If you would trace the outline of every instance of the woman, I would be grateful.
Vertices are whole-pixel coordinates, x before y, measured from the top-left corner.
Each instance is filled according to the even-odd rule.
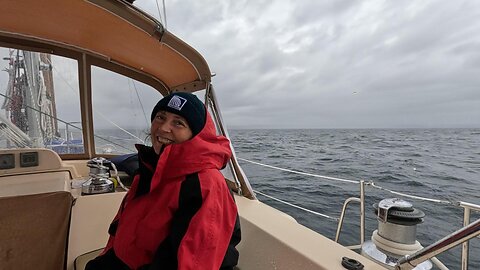
[[[238,256],[235,246],[240,240],[240,232],[236,205],[223,177],[219,170],[225,166],[231,155],[229,140],[222,136],[217,136],[214,124],[204,105],[195,95],[188,93],[173,93],[161,99],[154,108],[151,115],[151,134],[152,147],[137,144],[139,167],[131,187],[109,229],[110,237],[106,247],[101,255],[87,264],[86,270],[103,269],[231,269],[237,264]]]

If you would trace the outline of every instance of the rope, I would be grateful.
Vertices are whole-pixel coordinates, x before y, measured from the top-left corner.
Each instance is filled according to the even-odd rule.
[[[3,136],[7,138],[9,140],[13,142],[18,146],[24,148],[30,148],[26,142],[19,136],[16,134],[15,134],[13,130],[8,129],[8,126],[4,126],[6,127],[0,127],[0,131],[1,131]]]
[[[358,184],[361,182],[356,180],[351,180],[333,177],[325,176],[309,173],[298,171],[287,169],[282,168],[264,164],[245,159],[241,158],[237,158],[240,160],[254,164],[270,168],[288,172],[302,175],[314,177],[321,178],[329,180],[345,182],[349,183]]]
[[[109,119],[103,114],[99,111],[95,112],[102,117],[105,120],[119,129],[129,135],[141,142],[143,145],[145,142],[145,141],[133,134],[125,129],[121,127],[120,126]]]
[[[339,219],[337,218],[332,217],[315,211],[299,206],[282,200],[266,194],[258,191],[253,191],[256,193],[271,199],[282,203],[293,207],[299,209],[313,214],[319,216],[329,219],[333,221],[338,222]]]
[[[360,183],[360,181],[324,176],[315,174],[292,170],[278,167],[257,162],[241,158],[237,158],[240,160],[261,166],[287,172],[303,175],[326,179],[329,180],[344,182],[358,184]],[[424,197],[407,194],[391,190],[377,185],[372,181],[366,183],[366,185],[369,185],[374,188],[391,193],[397,195],[423,201],[427,201],[441,204],[446,205],[459,206],[459,202],[450,201],[446,200],[435,199]],[[259,194],[263,194],[258,192]]]
[[[125,185],[121,182],[120,177],[118,173],[118,171],[115,164],[113,162],[109,163],[111,164],[114,170],[116,177],[118,183],[124,191],[129,191],[129,189],[125,187]]]
[[[395,191],[385,188],[378,186],[373,182],[369,182],[368,184],[374,188],[394,194],[410,198],[419,200],[426,201],[443,204],[450,205],[458,206],[458,203],[450,201],[444,200],[434,199],[423,197],[412,195],[407,194]]]

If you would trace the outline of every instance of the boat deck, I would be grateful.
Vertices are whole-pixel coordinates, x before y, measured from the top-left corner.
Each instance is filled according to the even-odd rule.
[[[38,166],[28,170],[19,166],[3,171],[0,180],[1,199],[12,201],[23,201],[26,197],[54,193],[70,193],[74,201],[68,200],[64,202],[71,205],[71,210],[67,214],[70,221],[68,228],[68,248],[50,256],[64,257],[67,251],[67,269],[74,269],[74,262],[76,258],[83,254],[100,249],[105,245],[108,237],[108,227],[116,212],[125,192],[117,192],[98,195],[82,196],[78,188],[71,188],[71,182],[76,179],[88,176],[85,162],[62,162],[53,151],[45,149],[26,149],[22,150],[0,150],[3,156],[13,154],[18,166],[21,153],[34,152],[38,154]],[[240,255],[239,269],[324,269],[332,270],[344,269],[341,264],[342,258],[346,257],[360,261],[368,269],[372,270],[384,268],[331,240],[297,223],[292,217],[269,206],[257,200],[253,200],[239,196],[235,196],[241,220],[242,232],[242,240],[238,247]],[[22,207],[23,203],[18,203],[16,210],[8,211],[26,217],[39,214]],[[41,227],[32,227],[28,224],[31,235],[35,235],[35,229],[39,233],[37,237],[42,238],[41,233],[49,223],[47,222]],[[55,212],[60,205],[53,203],[50,207],[50,211]],[[6,235],[10,234],[14,228],[3,227],[8,229],[1,231]],[[16,231],[21,230],[21,224],[9,224],[16,227]],[[22,256],[13,256],[19,260],[26,261]],[[52,219],[52,226],[57,226],[56,221]],[[61,226],[66,226],[64,222],[60,219]],[[38,255],[43,258],[44,254],[40,251]],[[15,265],[15,261],[9,260],[10,264]],[[43,239],[47,244],[50,239]]]

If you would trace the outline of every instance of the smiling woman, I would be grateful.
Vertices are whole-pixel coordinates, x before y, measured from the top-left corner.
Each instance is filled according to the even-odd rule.
[[[189,126],[187,120],[183,117],[169,112],[163,111],[159,111],[155,116],[151,126],[151,135],[152,145],[154,148],[156,153],[159,154],[163,146],[168,145],[174,143],[180,143],[188,140],[192,138],[192,131]]]
[[[86,270],[107,269],[219,269],[228,270],[237,265],[239,254],[235,247],[240,241],[240,225],[236,206],[231,193],[220,171],[225,167],[231,155],[230,142],[226,137],[217,135],[213,122],[202,102],[194,94],[177,92],[162,98],[154,108],[151,115],[151,135],[153,147],[138,145],[139,168],[136,173],[134,181],[109,229],[110,238],[102,254],[87,264]]]
[[[203,128],[205,124],[206,114],[206,110],[204,104],[193,94],[179,92],[179,93],[170,94],[158,102],[154,108],[151,115],[152,124],[151,129],[151,133],[152,143],[156,153],[160,153],[160,149],[165,145],[173,143],[180,143],[188,140],[199,133]]]
[[[81,153],[58,154],[48,149],[0,149],[0,191],[8,190],[16,204],[21,206],[26,191],[38,194],[60,190],[76,199],[65,201],[66,209],[72,209],[62,220],[66,234],[45,235],[43,226],[54,230],[54,225],[18,221],[3,217],[3,213],[25,217],[49,219],[52,214],[47,213],[38,218],[36,208],[28,207],[16,212],[3,200],[0,222],[0,250],[9,251],[8,256],[0,256],[0,265],[6,269],[83,269],[88,259],[80,254],[97,250],[105,251],[89,267],[104,270],[103,263],[121,265],[113,269],[231,269],[238,259],[237,246],[241,254],[239,269],[343,269],[342,258],[363,264],[365,269],[378,270],[388,267],[353,252],[365,241],[366,225],[365,189],[370,182],[359,181],[359,207],[354,209],[354,217],[359,217],[356,229],[346,226],[344,231],[360,233],[355,246],[345,246],[303,226],[287,214],[258,201],[229,140],[209,66],[201,54],[168,30],[159,21],[123,0],[28,0],[16,1],[0,0],[0,46],[69,58],[76,68],[80,123],[82,132]],[[373,98],[378,92],[381,97],[405,97],[416,101],[427,84],[431,93],[439,94],[435,83],[412,84],[403,78],[425,73],[429,66],[421,66],[428,54],[392,57],[392,50],[405,51],[397,45],[425,39],[424,32],[376,49],[380,41],[392,36],[395,29],[380,29],[396,19],[401,9],[370,15],[343,1],[335,16],[319,16],[318,12],[326,12],[324,1],[301,2],[313,16],[306,16],[290,0],[288,9],[266,1],[244,8],[245,1],[223,1],[217,5],[203,5],[198,2],[181,6],[181,22],[194,25],[196,34],[214,54],[207,57],[220,72],[218,88],[235,102],[221,102],[238,120],[248,116],[247,127],[274,125],[322,125],[321,120],[343,125],[342,116],[328,109],[343,110],[354,122],[362,115],[350,102],[332,99],[351,95],[352,88],[361,93],[355,96],[357,106],[375,113],[367,121],[380,116],[393,123],[391,115],[378,113],[371,105],[400,109],[394,116],[402,119],[408,111],[417,116],[417,111]],[[137,146],[139,166],[130,189],[108,189],[106,193],[84,194],[83,183],[95,180],[100,188],[111,179],[100,156],[109,157],[105,153],[132,152],[133,141],[106,140],[102,132],[118,126],[142,140],[143,136],[133,133],[130,128],[146,129],[145,135],[151,133],[156,146]],[[310,141],[303,136],[295,136],[296,145],[326,141],[327,147],[315,153],[312,145],[305,147],[312,155],[303,160],[298,147],[282,156],[290,167],[299,159],[303,169],[311,161],[318,165],[329,164],[322,157],[335,141],[335,136],[316,136]],[[19,114],[2,121],[0,129],[7,130],[11,146],[36,137],[19,135],[18,126],[10,125],[12,119],[23,124],[24,115],[30,117],[32,125],[46,126],[52,111],[44,118],[22,106]],[[27,101],[33,104],[47,105],[52,95],[27,76],[14,76],[17,85],[24,80],[29,86],[20,94],[7,95],[17,104]],[[262,175],[269,191],[282,184],[288,187],[283,193],[289,201],[312,194],[312,185],[290,180],[284,174],[273,177]],[[200,113],[182,114],[191,100],[178,92],[193,93],[203,90],[206,110],[201,106],[205,121],[191,120]],[[261,144],[269,144],[265,136],[256,137],[250,133],[247,141],[256,143],[242,149],[255,151],[255,163],[266,153]],[[147,132],[157,112],[149,119],[147,114],[161,97],[171,95],[152,131]],[[324,186],[321,195],[328,201],[318,206],[318,197],[312,197],[315,207],[329,208],[334,197],[330,186]],[[430,18],[434,8],[448,6],[437,4],[416,15],[415,28]],[[372,28],[367,20],[379,20],[377,36],[362,34],[363,27]],[[437,26],[467,18],[459,14],[424,29],[446,29]],[[277,38],[290,37],[286,42],[302,44],[298,48],[282,47]],[[316,21],[314,27],[298,27],[297,21],[336,20],[339,22]],[[25,75],[32,65],[22,65],[20,58],[15,73]],[[17,240],[23,230],[34,233],[24,243]],[[49,252],[53,239],[64,245],[53,253]],[[336,173],[344,167],[337,160],[351,159],[344,155],[334,161]],[[171,136],[172,129],[191,130],[183,136]],[[48,65],[38,65],[41,76],[47,78]],[[39,266],[48,259],[56,259],[58,266]],[[227,179],[219,171],[228,164],[231,178]],[[239,218],[244,233],[240,245],[237,231]],[[388,63],[369,55],[380,50]],[[249,14],[244,21],[237,8],[229,9],[230,3]],[[433,67],[452,66],[447,57]],[[405,2],[379,1],[381,5],[401,5]],[[445,83],[445,87],[458,94],[457,85]],[[264,56],[262,49],[279,57],[274,60]],[[355,1],[352,5],[364,5],[368,9],[371,2]],[[284,146],[285,136],[271,144]],[[386,156],[378,167],[383,169],[390,159]],[[234,66],[216,66],[215,59]],[[78,110],[65,101],[67,112]],[[353,51],[346,50],[351,40],[355,46]],[[205,20],[196,21],[195,16],[210,16]],[[386,172],[378,172],[376,177],[389,177]],[[354,179],[364,179],[360,169]],[[211,11],[223,6],[227,12]],[[148,85],[140,95],[141,83]],[[33,249],[31,242],[43,245]],[[343,224],[337,223],[339,236]],[[409,72],[402,73],[400,68],[405,66]],[[228,81],[230,87],[223,85],[220,80]],[[382,151],[391,153],[392,148],[387,147]],[[263,31],[257,36],[250,31]],[[114,145],[105,149],[103,143]],[[418,148],[408,154],[418,154]],[[33,205],[44,205],[43,200]],[[397,27],[405,25],[398,20]],[[49,212],[58,212],[54,206]],[[421,52],[431,52],[429,47]],[[372,42],[360,42],[366,38]]]
[[[145,112],[149,112],[162,95],[180,92],[193,92],[210,88],[211,74],[207,63],[197,51],[165,29],[159,22],[124,1],[110,0],[47,1],[43,3],[27,0],[15,4],[0,0],[4,16],[0,16],[0,47],[13,48],[15,53],[5,49],[5,66],[9,72],[2,77],[2,84],[11,86],[1,101],[11,100],[5,107],[12,107],[0,122],[0,139],[7,149],[0,149],[0,191],[8,190],[16,203],[21,206],[26,192],[36,194],[60,190],[75,199],[65,203],[66,209],[72,209],[62,221],[68,234],[46,235],[43,228],[56,229],[54,225],[31,226],[32,222],[20,222],[10,218],[2,219],[0,250],[9,250],[9,256],[0,256],[0,264],[3,268],[28,269],[34,264],[39,269],[75,269],[74,261],[85,252],[105,247],[105,254],[113,254],[130,268],[136,269],[141,265],[152,264],[152,269],[158,269],[157,264],[166,262],[179,268],[201,269],[231,267],[237,263],[238,255],[233,247],[240,239],[233,231],[238,228],[237,209],[228,185],[220,171],[230,162],[230,168],[238,168],[238,163],[232,164],[230,142],[223,135],[217,135],[213,120],[192,122],[190,116],[184,115],[171,119],[165,111],[165,119],[173,127],[189,130],[183,138],[167,137],[173,144],[164,145],[160,158],[151,146],[139,146],[141,167],[129,192],[122,189],[96,194],[83,193],[78,184],[88,182],[96,167],[108,172],[103,163],[93,165],[87,161],[97,161],[107,153],[131,152],[134,142],[108,139],[110,128],[124,127],[122,131],[142,143],[142,135],[133,133],[131,128],[146,129],[152,124]],[[62,113],[76,113],[78,117],[70,120],[78,123],[82,139],[78,145],[83,151],[58,154],[41,145],[38,133],[57,135],[51,124],[55,119],[53,101],[53,94],[69,92],[68,84],[50,91],[48,83],[38,83],[44,79],[49,82],[51,69],[56,67],[48,62],[48,58],[65,57],[76,70],[74,80],[65,79],[78,90],[66,100],[56,99]],[[38,212],[30,206],[13,212],[6,199],[0,206],[19,216],[32,217]],[[180,95],[170,105],[180,110],[189,108]],[[48,254],[53,239],[57,239],[63,246]],[[18,235],[28,235],[13,231],[30,231],[25,242],[18,241]],[[250,186],[240,187],[237,174],[233,187],[246,189],[251,196]],[[212,90],[205,93],[212,108],[214,94]],[[42,244],[33,253],[29,241]],[[55,257],[55,265],[39,265]],[[105,174],[97,182],[105,182],[111,178]],[[163,137],[170,132],[169,128],[161,127]],[[41,216],[48,219],[53,215],[46,213]],[[202,103],[203,118],[207,115]],[[123,201],[117,216],[113,217]],[[9,149],[22,147],[29,149]],[[8,237],[12,241],[2,241]],[[59,212],[54,208],[48,211]]]

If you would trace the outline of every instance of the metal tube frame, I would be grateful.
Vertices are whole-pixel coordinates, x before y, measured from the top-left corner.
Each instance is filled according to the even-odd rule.
[[[480,211],[480,206],[469,203],[464,202],[460,202],[459,206],[464,208],[464,214],[463,225],[464,227],[469,225],[470,224],[470,220],[471,210],[473,210]],[[461,268],[463,270],[468,270],[469,260],[469,243],[470,242],[466,241],[462,243]]]
[[[230,145],[232,152],[232,156],[230,162],[233,168],[232,172],[233,171],[236,183],[239,185],[238,189],[240,193],[244,193],[243,195],[252,199],[256,199],[256,197],[246,175],[243,171],[238,162],[235,151],[231,142],[230,141]],[[222,116],[219,107],[214,88],[211,84],[209,87],[209,100],[211,103],[211,109],[213,113],[214,111],[215,116],[215,120],[217,123],[221,133],[230,140],[230,137],[226,128],[224,124]]]
[[[358,245],[351,246],[348,248],[353,249],[359,249],[364,242],[365,240],[365,181],[361,180],[359,184],[360,186],[360,198],[352,197],[346,199],[342,208],[338,224],[335,238],[335,242],[339,242],[340,235],[347,207],[351,202],[359,202],[360,204],[360,244]]]
[[[405,256],[398,261],[395,267],[396,270],[412,270],[419,264],[445,251],[450,249],[471,239],[479,235],[480,235],[480,219],[466,226],[432,244],[410,255]]]
[[[206,95],[205,103],[206,105],[207,110],[208,108],[208,104],[210,105],[210,109],[212,113],[213,118],[215,122],[216,126],[220,128],[222,135],[225,135],[223,131],[222,132],[223,129],[219,120],[218,114],[216,110],[216,106],[214,102]],[[234,165],[231,159],[230,159],[228,163],[229,166],[233,175],[234,180],[236,185],[238,189],[238,195],[242,195],[241,188],[241,183],[240,183],[238,175],[235,169],[234,170]]]

